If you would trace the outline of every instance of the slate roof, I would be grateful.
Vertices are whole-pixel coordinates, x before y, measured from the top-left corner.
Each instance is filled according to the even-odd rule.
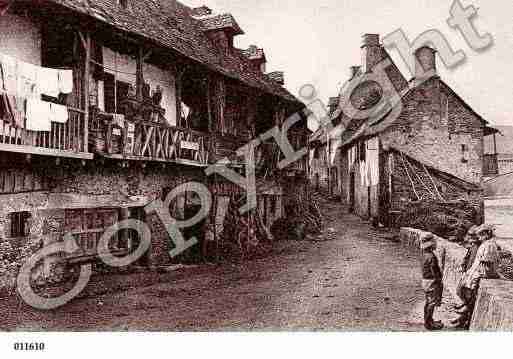
[[[265,61],[265,55],[264,50],[254,45],[252,45],[247,49],[245,49],[241,50],[244,56],[245,56],[251,60],[260,59],[264,59]]]
[[[285,79],[285,75],[284,72],[280,71],[274,71],[276,72],[267,73],[267,75],[271,80],[276,82],[279,83],[284,83]]]
[[[245,33],[240,27],[234,18],[231,14],[223,14],[219,15],[204,17],[196,19],[202,22],[204,30],[207,31],[222,29],[232,29],[234,35],[241,35]]]
[[[74,12],[88,16],[96,20],[110,25],[117,29],[127,33],[142,37],[162,47],[174,50],[180,54],[204,65],[211,70],[240,81],[251,87],[279,97],[296,105],[303,106],[300,102],[284,88],[270,80],[263,75],[251,70],[249,62],[238,50],[228,56],[220,51],[208,38],[205,34],[202,22],[192,17],[193,9],[177,1],[171,0],[134,0],[130,2],[129,8],[125,9],[117,4],[116,0],[42,0],[41,4],[60,5]]]

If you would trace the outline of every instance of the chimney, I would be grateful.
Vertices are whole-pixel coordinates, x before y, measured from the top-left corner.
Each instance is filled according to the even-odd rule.
[[[433,49],[427,46],[423,46],[416,50],[414,54],[415,64],[415,80],[423,80],[433,76],[437,76],[436,59],[436,50]]]
[[[361,69],[361,66],[351,66],[350,69],[350,80],[352,80],[358,73]]]
[[[266,71],[265,66],[267,62],[264,51],[263,49],[259,48],[255,45],[250,45],[249,49],[243,50],[243,54],[249,59],[249,61],[252,65],[254,71],[257,72],[265,73]]]
[[[234,38],[235,36],[244,34],[244,31],[240,27],[233,16],[229,13],[217,15],[213,14],[211,10],[205,6],[193,10],[195,13],[194,17],[201,22],[204,31],[207,36],[215,45],[223,53],[227,56],[231,54],[233,50]]]
[[[200,17],[212,15],[212,10],[208,7],[204,5],[203,6],[192,9],[192,16],[196,17]]]
[[[380,38],[379,34],[366,34],[363,36],[362,51],[362,69],[364,73],[372,72],[372,70],[379,62],[383,60],[383,50],[380,44]]]
[[[278,84],[282,86],[285,84],[284,74],[285,73],[280,71],[277,71],[266,74],[271,78],[270,79]]]

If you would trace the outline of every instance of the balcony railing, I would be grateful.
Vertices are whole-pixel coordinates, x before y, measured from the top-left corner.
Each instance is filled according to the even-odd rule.
[[[499,175],[498,156],[497,154],[485,154],[484,156],[483,167],[484,165],[483,171],[483,175],[486,176],[495,176]]]
[[[136,123],[125,122],[124,128],[116,126],[110,120],[106,123],[91,131],[91,141],[94,145],[95,151],[106,157],[117,159],[148,161],[171,162],[192,165],[199,165],[203,166],[209,164],[209,148],[210,144],[208,135],[197,131],[170,126],[165,124],[141,121]]]
[[[53,156],[79,158],[92,158],[92,154],[88,154],[84,133],[85,125],[85,114],[82,110],[68,108],[69,118],[66,123],[59,123],[51,122],[51,131],[31,131],[24,128],[15,127],[11,123],[4,121],[0,121],[0,151]]]

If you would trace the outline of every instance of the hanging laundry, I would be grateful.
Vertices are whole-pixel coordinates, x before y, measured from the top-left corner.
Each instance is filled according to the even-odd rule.
[[[73,89],[73,71],[71,70],[59,70],[58,73],[58,88],[59,92],[63,94],[67,94],[72,93]]]
[[[125,127],[125,116],[122,114],[114,114],[113,117],[113,125],[116,126],[123,128]]]
[[[25,123],[25,101],[24,99],[14,95],[8,95],[9,102],[10,102],[13,114],[14,124],[17,128],[24,128],[25,126],[24,121]]]
[[[41,93],[38,84],[38,68],[40,67],[31,64],[20,61],[18,61],[18,86],[16,94],[19,96],[27,98],[40,98]]]
[[[8,95],[6,93],[2,93],[1,95],[0,93],[0,119],[4,121],[9,123],[14,124],[14,115],[12,105],[10,102]]]
[[[53,97],[58,97],[59,93],[59,70],[55,69],[42,67],[38,67],[37,72],[37,83],[39,87],[41,93]]]
[[[5,91],[11,94],[15,94],[17,90],[17,63],[16,59],[8,55],[0,54],[0,64],[2,71],[3,79],[2,84],[0,84],[0,89]]]
[[[51,130],[51,121],[52,113],[50,103],[34,98],[28,98],[26,106],[26,126],[27,130],[38,131],[47,131],[47,132]]]
[[[58,104],[51,103],[51,121],[58,123],[66,123],[68,120],[69,116],[67,107],[62,105]]]

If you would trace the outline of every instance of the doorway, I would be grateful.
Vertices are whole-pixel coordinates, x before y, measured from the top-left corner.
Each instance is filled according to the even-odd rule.
[[[354,213],[355,211],[355,174],[353,170],[350,174],[350,182],[349,205],[349,209],[350,213]]]

